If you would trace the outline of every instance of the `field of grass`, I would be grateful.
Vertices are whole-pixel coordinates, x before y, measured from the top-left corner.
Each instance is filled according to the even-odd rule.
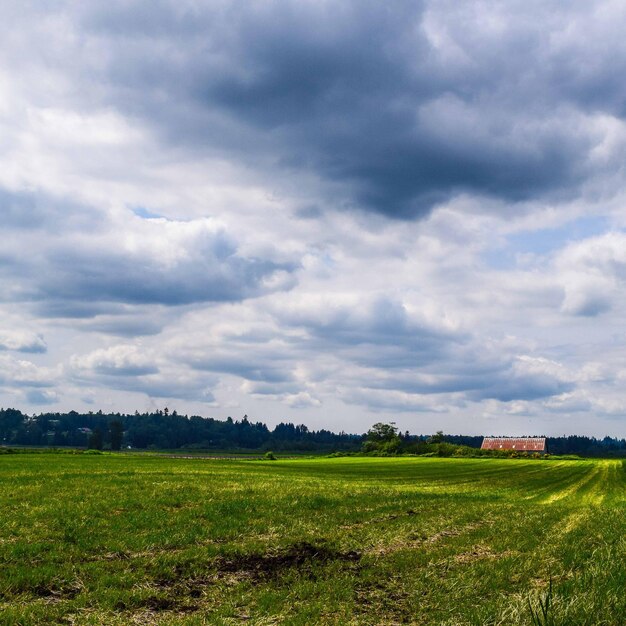
[[[626,620],[626,470],[622,461],[499,460],[495,459],[382,458],[301,459],[272,461],[187,459],[155,457],[23,454],[0,456],[0,624],[355,624],[624,624]]]

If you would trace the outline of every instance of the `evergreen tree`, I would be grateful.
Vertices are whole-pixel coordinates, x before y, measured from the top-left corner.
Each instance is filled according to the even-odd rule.
[[[102,450],[103,446],[103,436],[101,428],[96,428],[89,437],[88,444],[88,449]]]
[[[109,439],[111,447],[111,450],[118,451],[121,449],[123,438],[124,431],[123,424],[120,419],[115,419],[110,422],[109,427]]]

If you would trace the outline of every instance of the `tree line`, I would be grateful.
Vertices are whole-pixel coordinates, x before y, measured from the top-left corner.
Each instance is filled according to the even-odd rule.
[[[117,449],[130,447],[140,449],[181,449],[236,450],[355,451],[361,446],[362,435],[354,435],[343,432],[336,433],[326,430],[310,430],[304,425],[281,423],[270,430],[263,422],[253,422],[246,416],[238,420],[229,417],[225,420],[179,414],[166,408],[152,412],[130,414],[94,412],[45,413],[29,416],[16,409],[0,409],[0,445],[71,447],[89,447],[99,449]]]
[[[362,452],[374,454],[431,454],[441,456],[464,456],[481,454],[492,455],[490,451],[479,451],[484,436],[449,435],[439,431],[433,435],[412,435],[400,432],[393,422],[389,423],[380,422],[373,425],[363,437]],[[546,437],[546,445],[549,453],[559,455],[576,455],[586,457],[626,457],[626,439],[606,437],[601,439],[587,436],[570,435],[559,437]],[[516,451],[509,451],[509,455]]]
[[[248,418],[220,420],[198,416],[181,415],[166,408],[150,412],[129,414],[93,412],[42,413],[38,415],[28,415],[15,408],[0,409],[0,445],[27,446],[76,447],[118,450],[122,448],[151,449],[198,449],[228,451],[243,450],[257,451],[364,452],[392,454],[419,454],[452,451],[445,446],[461,446],[475,449],[480,447],[483,436],[450,435],[439,432],[434,435],[412,435],[400,432],[393,422],[376,424],[365,434],[335,433],[326,429],[310,430],[307,426],[284,422],[271,429],[263,422],[253,422]],[[573,435],[547,438],[548,451],[553,454],[576,454],[581,456],[626,457],[626,440],[608,437],[600,438]]]

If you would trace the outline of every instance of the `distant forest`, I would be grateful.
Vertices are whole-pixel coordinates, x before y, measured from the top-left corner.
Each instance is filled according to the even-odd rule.
[[[310,430],[307,426],[281,423],[271,429],[264,423],[250,421],[246,415],[238,421],[229,417],[225,420],[183,415],[166,409],[153,412],[128,414],[95,412],[44,413],[30,416],[16,409],[0,409],[0,445],[18,446],[89,447],[100,449],[135,449],[249,451],[351,452],[361,450],[366,434],[335,433],[328,430]],[[626,457],[626,440],[607,437],[602,439],[574,435],[547,438],[548,451],[553,454],[576,454],[581,456]],[[445,442],[479,448],[483,436],[442,435]],[[399,436],[407,443],[428,439],[428,435],[411,435],[407,432]]]

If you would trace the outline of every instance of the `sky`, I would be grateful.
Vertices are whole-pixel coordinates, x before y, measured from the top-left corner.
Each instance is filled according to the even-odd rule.
[[[626,37],[626,4],[612,1],[344,0],[145,0],[0,2],[0,404],[34,412],[79,410],[134,412],[163,408],[218,418],[249,416],[252,421],[305,423],[310,427],[363,433],[376,421],[391,421],[413,433],[626,435]]]

